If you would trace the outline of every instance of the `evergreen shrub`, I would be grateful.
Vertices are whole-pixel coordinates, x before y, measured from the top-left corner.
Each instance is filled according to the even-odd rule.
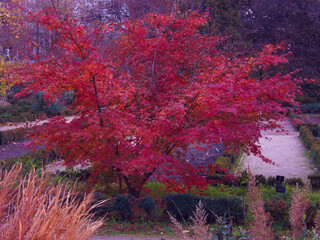
[[[155,201],[148,195],[145,196],[137,199],[136,199],[135,203],[138,207],[142,209],[146,212],[149,217],[151,213],[155,208]]]
[[[113,210],[117,211],[123,220],[131,220],[133,216],[134,212],[133,210],[134,202],[134,196],[130,195],[122,194],[117,194],[114,200]]]
[[[169,213],[179,220],[183,219],[188,220],[193,214],[200,200],[201,200],[205,207],[208,217],[207,219],[209,223],[214,223],[216,219],[216,216],[225,216],[233,218],[234,222],[238,222],[244,218],[244,209],[243,204],[240,198],[236,197],[232,198],[208,198],[190,194],[168,194],[165,199],[167,210]]]

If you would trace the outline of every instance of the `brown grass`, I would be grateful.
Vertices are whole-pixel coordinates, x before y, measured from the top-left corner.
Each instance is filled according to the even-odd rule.
[[[206,224],[207,215],[203,205],[201,201],[200,201],[194,213],[194,217],[191,217],[191,222],[192,220],[193,225],[187,226],[184,228],[181,223],[178,222],[173,216],[168,213],[171,221],[173,225],[173,231],[176,233],[179,240],[205,240],[210,239],[210,235],[208,227]]]
[[[272,234],[271,223],[269,217],[269,215],[265,212],[264,203],[263,199],[261,195],[261,189],[259,192],[256,186],[256,182],[254,177],[253,177],[251,172],[249,168],[248,196],[248,204],[250,212],[253,216],[253,220],[250,225],[250,229],[253,239],[257,240],[261,240],[272,239]]]
[[[310,184],[308,182],[303,188],[299,188],[297,185],[294,189],[292,193],[292,200],[291,207],[289,212],[289,216],[292,229],[293,233],[293,237],[294,239],[298,239],[302,234],[303,228],[304,230],[303,220],[303,216],[305,215],[307,207],[308,207],[308,200],[310,188]],[[317,219],[314,221],[317,222]]]
[[[83,240],[87,239],[102,225],[102,221],[92,222],[90,211],[93,207],[91,203],[92,197],[92,193],[88,194],[82,202],[77,202],[75,193],[71,190],[68,190],[66,186],[60,183],[55,186],[50,186],[45,172],[38,177],[34,170],[26,178],[20,179],[21,165],[18,165],[10,171],[1,171],[0,176],[0,239],[13,240],[21,239],[26,240],[44,239],[47,240],[75,240]]]

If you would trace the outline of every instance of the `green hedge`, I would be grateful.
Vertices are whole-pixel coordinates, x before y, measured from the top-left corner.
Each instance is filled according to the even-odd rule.
[[[179,220],[183,219],[187,220],[194,215],[195,210],[200,200],[201,200],[205,207],[206,211],[208,215],[207,219],[209,223],[214,223],[216,219],[215,215],[219,216],[223,216],[226,214],[227,217],[232,217],[236,223],[244,218],[244,209],[243,204],[241,199],[237,197],[233,198],[221,198],[223,197],[215,198],[208,198],[190,194],[168,194],[165,198],[165,200],[168,212]]]
[[[9,144],[7,143],[18,141],[23,141],[25,138],[26,134],[28,130],[27,128],[18,128],[14,129],[5,131],[1,131],[0,134],[0,145]]]
[[[314,164],[318,169],[319,171],[320,165],[320,143],[314,135],[318,133],[318,128],[317,126],[308,124],[309,125],[301,125],[298,127],[302,141],[306,148],[310,151],[310,155],[312,159]]]
[[[319,190],[320,188],[320,174],[318,173],[314,173],[316,174],[308,175],[308,179],[309,179],[313,190]]]
[[[0,112],[0,124],[6,124],[10,122],[13,123],[17,123],[29,121],[35,121],[38,117],[39,119],[39,114],[34,113],[30,112],[20,112],[22,113],[7,112],[1,113],[1,110]]]
[[[11,170],[13,166],[17,164],[18,163],[22,163],[22,173],[24,174],[28,174],[32,168],[39,169],[43,168],[50,163],[51,163],[61,158],[57,153],[53,151],[49,153],[48,153],[43,149],[42,149],[35,152],[26,154],[20,157],[10,158],[0,161],[0,168],[8,170]]]

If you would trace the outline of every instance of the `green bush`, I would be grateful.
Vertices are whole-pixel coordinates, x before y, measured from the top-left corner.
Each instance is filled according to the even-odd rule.
[[[240,220],[244,218],[244,210],[242,202],[240,198],[209,198],[201,197],[196,195],[188,194],[170,194],[166,196],[165,200],[168,212],[179,220],[183,219],[188,220],[192,216],[195,209],[200,200],[202,201],[208,214],[208,218],[207,219],[209,223],[215,222],[216,218],[215,214],[218,216],[223,216],[225,215],[233,218],[235,222],[239,222]]]
[[[261,175],[255,175],[256,185],[266,185],[267,181],[266,177],[265,176],[260,174]]]
[[[218,217],[225,216],[226,216],[233,219],[234,222],[237,223],[244,218],[244,210],[242,201],[239,197],[227,198],[220,197],[213,199],[207,198],[205,203],[207,204],[208,212],[212,213],[213,212],[214,214],[210,214],[208,216],[208,221],[212,223],[216,221],[216,216],[214,215],[215,213]]]
[[[38,169],[42,169],[43,168],[50,163],[51,163],[56,160],[62,158],[57,153],[53,151],[49,153],[48,153],[43,149],[33,152],[24,155],[20,157],[10,158],[0,161],[0,168],[3,168],[7,170],[11,170],[11,169],[14,165],[18,163],[22,163],[22,168],[23,166],[22,173],[24,174],[28,174],[32,168]]]
[[[95,192],[93,196],[92,203],[92,205],[99,204],[98,206],[92,209],[91,212],[92,213],[95,215],[93,216],[98,218],[101,217],[105,217],[106,215],[107,214],[113,210],[113,208],[112,203],[111,205],[109,201],[103,202],[105,203],[100,204],[99,203],[108,199],[110,199],[109,196],[99,192]]]
[[[298,184],[299,187],[303,187],[304,185],[303,180],[301,178],[297,178],[293,177],[295,178],[289,178],[285,180],[286,183],[291,186],[296,186]]]
[[[308,175],[308,179],[309,179],[313,190],[319,190],[320,188],[320,175],[319,173],[315,173],[315,174]]]
[[[318,136],[317,135],[318,131],[319,128],[311,124],[307,124],[305,125],[301,125],[299,128],[300,136],[303,143],[308,150],[310,150],[310,154],[314,164],[316,165],[319,170],[320,162],[320,143],[314,135]]]
[[[271,219],[274,225],[275,224],[279,224],[283,226],[289,226],[290,222],[289,221],[289,213],[290,205],[288,202],[281,200],[268,200],[265,204],[265,211],[269,213],[270,213]]]
[[[136,198],[135,204],[140,208],[144,210],[148,215],[149,217],[151,213],[155,208],[155,201],[148,195],[145,196],[137,199]]]
[[[30,106],[25,104],[26,103],[20,103],[22,104],[17,104],[9,106],[2,108],[0,106],[0,124],[15,123],[30,121],[33,121],[37,119],[38,115],[31,111],[31,107]]]
[[[133,211],[134,200],[134,196],[130,195],[121,194],[117,194],[114,200],[113,210],[117,211],[123,220],[131,220],[133,216],[134,212]]]
[[[1,131],[0,134],[0,145],[9,144],[7,143],[18,141],[23,141],[25,138],[26,134],[28,130],[29,129],[23,128],[16,128],[18,129],[14,129],[5,131]]]
[[[266,181],[266,185],[268,186],[272,186],[271,187],[276,185],[276,178],[273,176],[269,176]]]
[[[195,215],[193,213],[196,209],[196,207],[201,199],[204,203],[205,199],[205,198],[196,195],[188,194],[184,194],[180,193],[182,194],[168,194],[165,198],[166,206],[169,213],[179,220],[183,219],[188,220],[190,216],[191,216]]]
[[[49,116],[51,116],[60,115],[60,111],[61,109],[59,99],[56,99],[55,102],[53,102],[49,103],[45,100],[43,91],[40,91],[33,95],[33,97],[32,110],[38,112],[44,112]]]

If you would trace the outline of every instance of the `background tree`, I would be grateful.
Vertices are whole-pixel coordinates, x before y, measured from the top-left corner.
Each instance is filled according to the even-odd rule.
[[[251,51],[255,51],[267,43],[276,44],[282,42],[286,43],[287,49],[293,53],[289,58],[291,64],[287,67],[291,69],[302,69],[298,76],[319,79],[320,69],[320,61],[318,57],[320,53],[320,2],[309,0],[304,1],[294,0],[283,1],[249,0],[243,0],[241,6],[243,27],[241,31],[244,41],[250,46]],[[318,82],[312,83],[303,83],[302,88],[306,97],[299,97],[299,101],[308,102],[320,101],[319,88]]]
[[[16,41],[19,37],[21,31],[20,30],[23,26],[23,18],[24,14],[23,9],[23,2],[20,0],[5,0],[0,2],[0,47],[1,45],[3,55],[8,54],[8,52],[4,50],[7,49],[11,49],[15,46],[16,42]]]
[[[239,31],[242,25],[241,21],[240,0],[200,0],[194,1],[190,0],[180,0],[179,3],[179,7],[183,13],[188,10],[199,10],[203,12],[208,12],[208,24],[204,27],[204,31],[209,34],[232,35],[233,38],[238,39],[239,37]]]

